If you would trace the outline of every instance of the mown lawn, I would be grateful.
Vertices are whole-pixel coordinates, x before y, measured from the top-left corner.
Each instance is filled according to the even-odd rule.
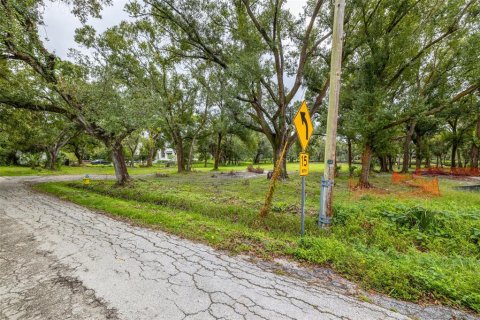
[[[0,166],[0,176],[25,176],[42,175],[40,176],[49,175],[83,175],[87,174],[92,175],[114,175],[114,168],[110,165],[87,165],[85,166],[77,167],[63,166],[56,170],[50,170],[42,168],[37,168],[33,169],[29,167],[21,166]],[[159,171],[172,173],[176,171],[175,165],[171,166],[167,168],[164,164],[156,164],[152,167],[143,167],[137,166],[133,168],[129,167],[128,172],[132,175],[151,174]],[[210,171],[213,167],[213,163],[208,163],[205,169],[204,164],[197,163],[192,167],[196,171]],[[247,166],[246,163],[245,165],[231,166],[221,166],[218,171],[244,170]],[[273,166],[270,164],[261,164],[262,167],[270,169]]]
[[[103,165],[88,165],[86,166],[77,167],[63,166],[56,170],[50,170],[43,168],[37,168],[33,169],[29,167],[21,166],[0,166],[0,176],[34,176],[38,175],[42,176],[49,175],[83,175],[87,174],[94,175],[114,175],[114,170],[113,166]],[[130,174],[145,174],[152,173],[159,170],[159,166],[148,168],[142,168],[138,167],[134,168],[129,168]]]
[[[13,176],[54,175],[83,175],[87,174],[92,175],[114,175],[114,168],[110,165],[87,165],[85,166],[77,167],[63,166],[56,170],[50,170],[42,168],[37,168],[33,169],[29,167],[21,166],[0,166],[0,176]],[[129,167],[128,170],[129,174],[134,175],[150,174],[158,172],[174,173],[177,170],[175,165],[167,167],[163,164],[156,164],[152,167],[143,167],[137,166],[133,168]],[[218,172],[241,171],[245,170],[248,165],[249,164],[243,163],[239,165],[230,165],[220,166]],[[206,168],[204,163],[196,163],[192,166],[194,171],[205,172],[212,171],[214,163],[208,162]],[[314,170],[318,171],[323,170],[323,163],[311,163],[311,170]],[[260,167],[266,170],[272,170],[274,164],[268,163],[263,163],[259,165],[255,165],[255,167]],[[294,171],[298,170],[298,163],[287,163],[287,171]],[[345,164],[341,170],[346,170],[347,168]]]
[[[115,187],[111,181],[94,181],[90,187],[83,187],[80,182],[48,183],[35,186],[40,190],[53,193],[71,201],[125,218],[139,224],[163,230],[234,252],[248,252],[265,257],[284,256],[297,260],[331,267],[344,276],[357,282],[366,289],[372,289],[405,300],[430,302],[437,301],[456,306],[464,306],[480,313],[480,194],[452,189],[462,181],[440,180],[442,196],[429,196],[407,186],[391,184],[390,175],[378,175],[371,180],[377,189],[370,191],[350,191],[345,173],[338,179],[335,194],[335,216],[333,226],[328,230],[319,230],[316,225],[321,165],[314,165],[307,179],[307,204],[306,237],[302,240],[299,235],[300,178],[294,173],[289,180],[278,184],[271,215],[263,222],[257,218],[269,182],[264,177],[249,179],[231,177],[228,173],[199,172],[188,174],[168,173],[164,176],[137,179],[127,187]],[[297,169],[297,165],[291,165],[292,172]]]

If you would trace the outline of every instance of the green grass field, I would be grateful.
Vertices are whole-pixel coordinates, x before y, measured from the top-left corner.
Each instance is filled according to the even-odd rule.
[[[13,176],[54,175],[83,175],[87,174],[94,175],[108,174],[113,176],[114,170],[113,166],[97,165],[86,165],[88,166],[75,167],[63,166],[58,170],[54,170],[54,171],[42,168],[33,169],[29,167],[17,166],[0,166],[0,176]],[[157,172],[175,173],[176,169],[175,165],[167,168],[163,165],[157,164],[152,167],[140,167],[128,168],[129,173],[132,175],[151,174]],[[248,165],[247,163],[239,165],[223,166],[219,168],[219,172],[240,171],[245,170]],[[213,163],[209,162],[205,168],[204,163],[195,163],[193,166],[193,170],[203,172],[212,171],[213,167]],[[311,170],[318,171],[323,170],[323,163],[313,163],[310,165]],[[287,166],[288,171],[298,171],[298,163],[288,163]],[[257,165],[267,170],[271,170],[274,166],[270,163]]]
[[[54,175],[83,175],[87,174],[94,175],[100,175],[105,174],[114,175],[114,168],[110,165],[86,165],[88,166],[75,167],[63,166],[58,170],[51,170],[40,168],[33,169],[29,167],[17,166],[0,166],[0,176],[13,176]],[[172,173],[176,171],[175,165],[167,168],[163,165],[157,164],[151,167],[140,167],[128,168],[129,174],[133,175],[146,174],[151,174],[159,171]],[[212,171],[213,165],[209,162],[206,169],[203,164],[194,164],[193,169],[197,171]],[[224,166],[220,167],[219,171],[244,170],[247,165],[240,166]],[[264,164],[261,167],[272,167],[272,165]]]

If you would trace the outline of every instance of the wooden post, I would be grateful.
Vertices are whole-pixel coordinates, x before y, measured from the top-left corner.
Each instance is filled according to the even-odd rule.
[[[345,0],[335,0],[335,6],[332,42],[329,101],[325,147],[325,165],[324,176],[322,180],[322,189],[319,225],[323,227],[329,225],[332,214],[332,204],[333,188],[335,173],[335,167],[337,127],[339,98],[340,89],[341,69],[342,53]]]

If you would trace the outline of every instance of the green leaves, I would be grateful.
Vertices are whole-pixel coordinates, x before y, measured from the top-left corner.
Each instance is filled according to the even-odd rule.
[[[89,17],[101,18],[100,12],[104,5],[112,5],[112,0],[59,0],[65,3],[71,7],[71,11],[75,16],[79,18],[82,23],[85,23]]]
[[[86,25],[84,26],[76,29],[74,38],[77,43],[82,44],[88,48],[90,48],[95,44],[96,38],[95,40],[96,33],[95,29],[91,26]]]

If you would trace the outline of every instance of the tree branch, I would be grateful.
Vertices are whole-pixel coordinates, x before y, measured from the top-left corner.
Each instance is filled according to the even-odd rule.
[[[458,23],[465,14],[467,10],[476,0],[471,0],[462,10],[456,18],[450,25],[446,31],[436,39],[431,41],[421,49],[418,53],[402,66],[400,68],[388,82],[387,86],[389,87],[401,76],[403,72],[422,56],[424,52],[434,45],[441,41],[458,30],[459,30]]]
[[[480,84],[473,84],[464,90],[456,94],[449,102],[444,104],[440,106],[423,112],[419,114],[406,116],[398,120],[384,126],[382,129],[388,129],[409,121],[419,116],[428,116],[433,115],[442,111],[448,107],[451,104],[458,101],[464,97],[474,92],[480,88]]]
[[[310,41],[310,37],[316,18],[323,3],[323,0],[317,0],[315,7],[306,30],[305,33],[303,43],[300,54],[297,72],[294,84],[291,90],[286,96],[286,104],[288,105],[295,95],[299,88],[302,82],[304,70],[304,67],[308,57],[308,48]],[[324,37],[320,38],[323,39]]]
[[[17,109],[24,109],[32,111],[43,111],[55,113],[64,115],[70,118],[74,116],[67,110],[56,106],[52,104],[43,104],[32,102],[20,101],[12,99],[5,97],[0,97],[0,103]]]
[[[324,98],[325,98],[327,91],[329,87],[330,83],[329,79],[327,78],[324,83],[318,94],[312,107],[310,111],[310,114],[313,116],[316,112],[317,114],[318,110],[322,103]]]

